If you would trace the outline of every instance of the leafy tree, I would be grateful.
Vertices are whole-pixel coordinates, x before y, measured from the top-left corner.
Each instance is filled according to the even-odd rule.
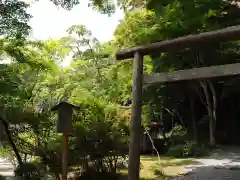
[[[4,35],[4,36],[17,38],[20,39],[24,38],[29,33],[30,27],[28,24],[28,22],[31,17],[26,11],[26,8],[30,6],[25,2],[21,1],[9,0],[1,0],[0,3],[0,8],[1,6],[0,13],[1,17],[0,24],[0,36]],[[106,14],[111,14],[115,11],[116,7],[116,5],[114,2],[106,0],[91,0],[88,5],[99,11]],[[72,9],[73,7],[81,2],[80,0],[67,0],[69,1],[61,0],[49,0],[51,1],[57,6],[59,6],[68,10]],[[120,1],[117,3],[120,4]]]
[[[61,160],[60,153],[61,138],[56,132],[56,115],[50,112],[50,108],[57,102],[63,99],[68,99],[72,102],[81,106],[81,111],[75,113],[74,128],[73,136],[70,139],[70,151],[69,160],[70,166],[81,166],[83,170],[88,171],[89,166],[86,163],[94,165],[93,169],[109,172],[115,172],[119,161],[120,156],[125,157],[128,140],[128,127],[129,110],[121,109],[118,103],[124,101],[112,93],[121,93],[125,82],[121,82],[122,88],[116,81],[111,79],[111,74],[116,72],[114,68],[116,66],[111,57],[107,58],[102,58],[101,54],[105,49],[109,49],[108,45],[102,46],[98,42],[84,26],[72,26],[70,37],[64,37],[59,40],[40,42],[28,42],[28,45],[22,51],[27,59],[20,64],[16,61],[4,66],[3,83],[9,83],[9,86],[4,85],[6,89],[6,93],[2,92],[0,100],[4,105],[1,112],[9,124],[10,130],[15,143],[24,163],[29,159],[34,160],[31,165],[26,164],[26,168],[33,168],[37,166],[39,171],[31,173],[31,177],[49,173],[59,178]],[[72,55],[73,61],[71,66],[66,68],[57,66],[58,62]],[[6,150],[12,155],[11,148],[6,144]],[[22,172],[25,168],[19,167],[16,173]],[[40,66],[32,66],[31,60]],[[81,51],[77,51],[79,47]],[[12,92],[8,90],[12,88]],[[78,32],[77,37],[75,32]]]
[[[29,32],[30,26],[28,26],[27,22],[28,22],[31,16],[30,15],[26,13],[26,9],[28,6],[27,4],[21,1],[9,0],[1,0],[0,3],[1,10],[0,11],[1,18],[0,23],[0,36],[4,36],[11,37],[15,38],[20,39],[24,38]]]
[[[144,8],[131,11],[126,14],[124,20],[117,28],[115,32],[115,36],[119,47],[125,47],[134,46],[142,44],[146,44],[154,42],[200,32],[207,31],[233,25],[238,24],[237,6],[228,1],[215,0],[217,1],[202,0],[193,2],[183,0],[173,1],[160,1],[162,2],[151,0],[153,1],[148,1]],[[234,43],[224,43],[220,44],[209,44],[199,49],[184,50],[176,53],[164,53],[151,55],[153,67],[153,72],[175,71],[175,70],[220,64],[236,62],[237,54],[233,55],[233,59],[229,58],[228,50],[226,49],[238,48],[238,44]],[[194,91],[200,92],[200,97],[205,96],[204,104],[205,104],[209,116],[210,128],[210,144],[215,145],[214,134],[215,124],[216,120],[217,96],[215,88],[216,81],[200,81],[199,84],[192,83],[191,87],[195,86]],[[154,95],[153,100],[160,97],[166,101],[170,101],[166,98],[166,91],[162,91],[158,89],[164,89],[169,87],[169,85],[160,88],[156,88],[157,93]],[[228,24],[224,23],[227,19],[231,19]],[[185,95],[183,99],[188,98]],[[179,84],[177,87],[180,88]]]

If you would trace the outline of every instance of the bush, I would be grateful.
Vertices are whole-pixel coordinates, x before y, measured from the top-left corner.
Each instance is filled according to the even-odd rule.
[[[178,158],[183,157],[184,145],[185,144],[177,144],[179,145],[175,145],[171,147],[170,147],[167,153],[168,156],[172,156]]]
[[[117,180],[119,179],[119,175],[115,173],[109,172],[99,172],[94,169],[89,168],[86,172],[82,173],[80,176],[75,179],[76,180],[97,180],[95,179],[102,180]]]
[[[174,126],[170,133],[169,141],[171,146],[174,145],[180,144],[184,144],[186,140],[187,136],[187,131],[185,127],[181,125],[177,125],[175,126]]]
[[[153,179],[159,180],[166,179],[166,176],[163,171],[159,166],[155,166],[151,167],[151,169],[156,177]]]
[[[121,163],[120,161],[124,160],[127,154],[128,146],[128,136],[125,136],[119,127],[115,127],[115,125],[107,121],[101,120],[103,121],[98,121],[92,122],[87,125],[81,122],[77,124],[76,129],[76,138],[72,142],[74,148],[69,155],[69,162],[71,162],[75,165],[82,166],[83,171],[87,171],[88,166],[90,166],[98,172],[117,172],[118,167]]]
[[[198,145],[195,141],[188,141],[184,144],[180,144],[170,147],[168,151],[167,155],[172,156],[177,158],[184,157],[195,157],[204,156],[208,154],[208,150],[203,144],[202,146]]]
[[[186,157],[193,157],[193,156],[195,157],[204,156],[208,154],[208,152],[207,147],[206,149],[204,145],[202,145],[202,146],[198,144],[194,141],[189,141],[184,145],[183,156]]]
[[[185,127],[180,125],[175,125],[177,126],[174,126],[170,133],[169,141],[170,143],[170,147],[168,150],[167,155],[172,156],[177,158],[184,157],[193,157],[204,156],[208,154],[208,150],[204,145],[200,145],[198,144],[194,141],[187,141],[187,131]]]
[[[153,172],[155,176],[157,176],[161,177],[165,176],[163,171],[156,167],[154,169],[153,167]]]
[[[129,131],[128,128],[128,118],[122,115],[123,110],[116,105],[109,105],[96,101],[85,101],[80,105],[81,109],[75,113],[73,121],[73,130],[69,138],[69,143],[68,166],[72,173],[70,173],[74,178],[79,176],[86,179],[116,179],[115,177],[119,168],[128,152]],[[35,163],[29,162],[17,167],[15,171],[16,176],[20,177],[24,174],[32,180],[41,178],[47,174],[54,175],[57,177],[61,174],[61,163],[62,139],[61,135],[56,133],[49,128],[48,126],[55,127],[55,125],[46,125],[47,133],[49,135],[44,135],[43,137],[39,137],[39,145],[35,148],[31,143],[26,151],[28,155],[33,155],[37,156],[42,167],[40,167]],[[25,151],[23,148],[27,143],[25,143],[20,152]]]
[[[117,172],[120,166],[123,166],[123,162],[128,154],[128,121],[121,118],[120,110],[114,107],[110,107],[106,108],[107,105],[96,102],[91,102],[91,104],[81,104],[81,111],[79,111],[79,115],[75,118],[74,125],[73,124],[74,130],[73,135],[70,139],[69,147],[69,162],[70,166],[80,167],[79,173],[74,175],[80,178],[78,179],[107,179],[105,180],[117,179]]]
[[[25,175],[27,179],[36,180],[40,179],[41,175],[40,177],[40,171],[36,165],[32,163],[25,163],[21,165],[18,165],[16,169],[15,170],[15,176],[18,177],[22,177],[24,173],[24,175]]]

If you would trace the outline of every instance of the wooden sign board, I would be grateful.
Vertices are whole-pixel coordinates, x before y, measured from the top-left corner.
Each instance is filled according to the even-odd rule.
[[[50,110],[54,111],[58,111],[58,115],[57,130],[58,133],[71,133],[72,131],[72,119],[73,109],[78,107],[66,102],[61,102],[55,106]]]

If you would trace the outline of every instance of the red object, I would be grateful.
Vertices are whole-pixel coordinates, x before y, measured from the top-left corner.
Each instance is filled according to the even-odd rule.
[[[159,122],[151,122],[151,126],[160,126],[162,124]]]

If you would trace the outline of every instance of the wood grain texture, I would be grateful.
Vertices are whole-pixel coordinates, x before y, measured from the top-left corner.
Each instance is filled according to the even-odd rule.
[[[67,176],[68,164],[68,135],[67,133],[65,134],[64,132],[63,136],[63,140],[62,155],[62,180],[67,180]]]
[[[127,48],[119,51],[116,54],[116,59],[118,60],[122,60],[132,58],[136,52],[140,53],[142,56],[147,55],[154,54],[152,53],[171,52],[178,51],[186,48],[195,47],[201,46],[207,43],[214,43],[218,42],[227,41],[239,40],[240,38],[240,25],[236,26],[233,26],[214,31],[201,33],[199,34],[185,36],[177,38],[171,40],[167,40],[150,44],[131,48]]]
[[[143,58],[139,53],[135,53],[134,58],[133,76],[132,95],[132,112],[131,116],[130,137],[129,155],[128,176],[128,180],[139,180],[140,162],[140,141],[141,121],[141,111],[142,91],[142,87],[143,67]]]
[[[202,79],[212,78],[216,77],[231,76],[240,74],[240,63],[234,63],[236,64],[231,64],[215,66],[206,67],[189,69],[185,70],[181,70],[174,72],[168,72],[152,74],[148,75],[144,75],[144,81],[143,79],[144,84],[163,83],[164,83],[189,80]]]

